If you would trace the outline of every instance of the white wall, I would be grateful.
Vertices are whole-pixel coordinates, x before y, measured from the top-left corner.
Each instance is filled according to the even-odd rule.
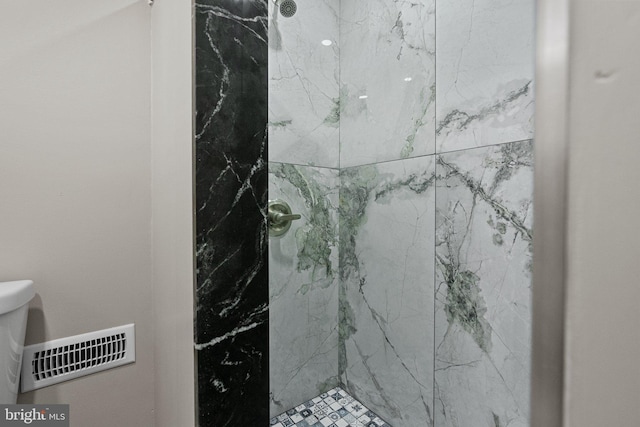
[[[565,426],[578,427],[623,426],[640,425],[640,233],[638,226],[640,209],[640,1],[599,1],[573,0],[571,4],[570,139],[569,160],[568,266],[566,385]]]
[[[195,426],[195,378],[193,316],[193,259],[192,137],[192,6],[191,1],[156,1],[152,9],[152,112],[153,232],[153,274],[155,309],[154,321],[156,329],[156,383],[155,410],[157,427]]]
[[[150,9],[145,0],[67,0],[45,1],[3,0],[0,4],[0,280],[33,278],[38,294],[30,312],[27,341],[31,343],[134,322],[137,334],[137,363],[22,395],[19,402],[70,403],[72,425],[97,427],[130,426],[150,426],[154,424],[153,335],[151,247],[150,56]]]

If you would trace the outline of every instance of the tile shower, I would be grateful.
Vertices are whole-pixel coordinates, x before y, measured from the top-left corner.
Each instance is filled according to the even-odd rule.
[[[299,0],[296,16],[283,18],[272,1],[207,0],[196,3],[196,105],[198,213],[209,210],[227,195],[229,205],[245,216],[232,221],[228,209],[198,219],[198,303],[196,319],[199,378],[200,425],[264,425],[324,393],[342,391],[394,427],[528,426],[529,389],[533,102],[533,0],[359,0]],[[264,189],[268,180],[268,198],[286,200],[301,217],[283,237],[266,239],[260,211],[266,204]],[[227,124],[239,114],[255,122],[244,132]],[[245,232],[221,236],[217,224],[230,221]],[[252,286],[268,288],[268,306],[264,292],[250,293]],[[253,419],[237,418],[251,404]],[[259,127],[268,128],[268,154]],[[269,403],[259,389],[269,383]],[[233,282],[227,290],[216,282]],[[241,373],[231,373],[231,367],[242,366]],[[211,142],[223,139],[219,150]]]

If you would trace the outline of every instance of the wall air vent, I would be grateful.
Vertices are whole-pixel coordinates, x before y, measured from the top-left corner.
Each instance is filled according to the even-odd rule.
[[[134,324],[87,333],[28,346],[24,348],[21,376],[21,391],[26,392],[73,379],[133,362],[135,361],[135,331]]]

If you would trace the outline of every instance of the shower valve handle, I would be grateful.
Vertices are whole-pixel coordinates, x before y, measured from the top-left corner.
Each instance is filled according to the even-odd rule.
[[[301,219],[301,215],[299,214],[285,214],[277,212],[270,211],[269,214],[269,220],[274,223],[278,223],[295,220]]]
[[[291,228],[291,221],[301,219],[301,214],[293,214],[289,205],[285,202],[281,200],[270,200],[268,206],[268,217],[269,234],[272,236],[280,236],[286,233]]]

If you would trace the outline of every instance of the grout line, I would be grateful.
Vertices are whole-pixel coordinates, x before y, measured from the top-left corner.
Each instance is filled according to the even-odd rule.
[[[376,165],[395,162],[400,162],[408,160],[432,157],[461,152],[492,147],[502,146],[502,145],[525,142],[533,140],[533,138],[521,139],[523,140],[508,141],[492,144],[447,151],[442,152],[410,157],[402,159],[393,159],[376,162],[366,163],[356,165],[337,168],[319,166],[299,164],[286,162],[270,161],[270,163],[276,163],[291,164],[299,166],[304,166],[329,169],[342,170],[350,169],[359,167]]]
[[[442,155],[461,152],[490,147],[502,146],[502,145],[525,142],[534,140],[531,138],[527,138],[525,139],[506,141],[497,143],[478,146],[465,148],[454,150],[444,151],[436,154],[438,155]]]
[[[270,166],[272,164],[276,164],[289,165],[303,167],[318,169],[325,169],[337,171],[341,170],[339,168],[323,166],[312,165],[297,163],[286,162],[274,161],[269,161],[267,162]]]
[[[435,398],[436,390],[435,386],[436,358],[436,290],[437,276],[436,272],[437,228],[437,218],[438,176],[437,172],[438,168],[437,160],[434,164],[434,200],[433,207],[434,211],[433,228],[433,246],[434,250],[433,255],[433,295],[432,326],[433,330],[431,354],[432,358],[432,426],[435,427],[436,423],[436,417]],[[435,89],[436,93],[434,99],[434,149],[437,155],[443,154],[437,152],[438,146],[437,124],[435,123],[437,119],[438,103],[437,78],[438,72],[437,25],[437,0],[434,0],[434,75]]]

